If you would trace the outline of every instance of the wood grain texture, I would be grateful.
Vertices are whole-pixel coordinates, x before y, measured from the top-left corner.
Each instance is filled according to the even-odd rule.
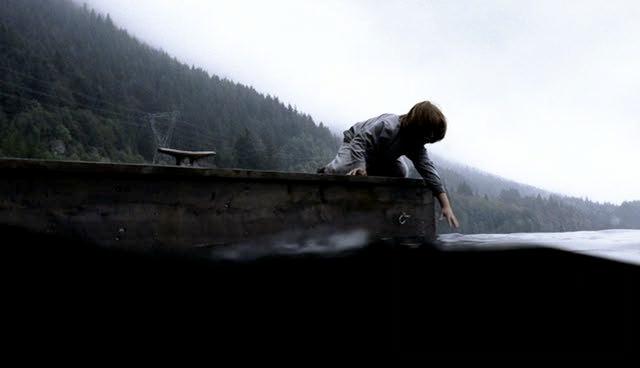
[[[232,243],[280,234],[314,232],[331,233],[364,229],[372,239],[413,237],[429,241],[435,239],[434,197],[421,180],[377,177],[358,177],[225,169],[207,169],[170,166],[14,159],[0,159],[0,224],[36,232],[66,236],[100,245],[139,249],[183,249]]]

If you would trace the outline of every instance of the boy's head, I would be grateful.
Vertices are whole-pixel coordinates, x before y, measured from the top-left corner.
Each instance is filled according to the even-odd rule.
[[[410,136],[424,144],[437,142],[443,139],[446,133],[447,125],[446,118],[439,108],[429,101],[423,101],[414,105],[407,114],[400,116],[401,129],[409,132]]]

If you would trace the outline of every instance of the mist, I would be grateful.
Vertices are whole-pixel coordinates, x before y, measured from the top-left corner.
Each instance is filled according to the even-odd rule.
[[[640,3],[629,1],[596,2],[592,1],[464,1],[341,2],[283,1],[164,1],[88,0],[88,4],[100,12],[110,14],[114,22],[150,45],[161,48],[186,63],[199,66],[211,73],[254,87],[261,93],[274,95],[332,128],[338,134],[352,124],[386,112],[403,114],[416,102],[429,99],[441,107],[450,122],[446,139],[430,147],[430,151],[488,172],[559,193],[615,203],[640,199],[640,172],[632,160],[640,156],[640,132],[638,90],[640,86],[640,23]]]

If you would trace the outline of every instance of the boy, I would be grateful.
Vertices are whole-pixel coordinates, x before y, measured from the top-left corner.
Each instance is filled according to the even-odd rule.
[[[440,177],[428,155],[424,145],[428,143],[434,143],[443,139],[446,133],[447,124],[445,116],[435,105],[428,101],[423,101],[414,105],[408,113],[400,116],[392,114],[385,114],[356,124],[344,132],[343,143],[333,161],[318,170],[319,173],[334,174],[408,177],[408,169],[406,165],[399,157],[404,155],[412,161],[415,167],[439,201],[442,211],[440,220],[446,218],[450,226],[458,228],[459,224],[452,209]]]

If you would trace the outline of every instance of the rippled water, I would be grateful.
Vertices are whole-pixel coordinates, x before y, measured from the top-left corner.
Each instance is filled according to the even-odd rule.
[[[640,265],[640,230],[616,229],[612,230],[542,233],[478,234],[467,234],[451,233],[438,236],[435,246],[444,251],[508,249],[527,247],[547,247],[585,254]],[[326,227],[315,232],[303,231],[287,233],[233,245],[211,247],[208,255],[213,258],[241,261],[248,261],[271,256],[298,256],[302,255],[333,256],[364,248],[379,240],[372,239],[366,230],[356,230],[338,233]],[[411,247],[432,246],[434,244],[423,244],[415,240],[386,239],[386,244]]]
[[[640,230],[618,229],[611,230],[544,233],[521,233],[499,234],[461,234],[455,233],[439,235],[438,240],[441,247],[448,250],[489,249],[540,246],[547,247],[596,256],[640,265]]]

